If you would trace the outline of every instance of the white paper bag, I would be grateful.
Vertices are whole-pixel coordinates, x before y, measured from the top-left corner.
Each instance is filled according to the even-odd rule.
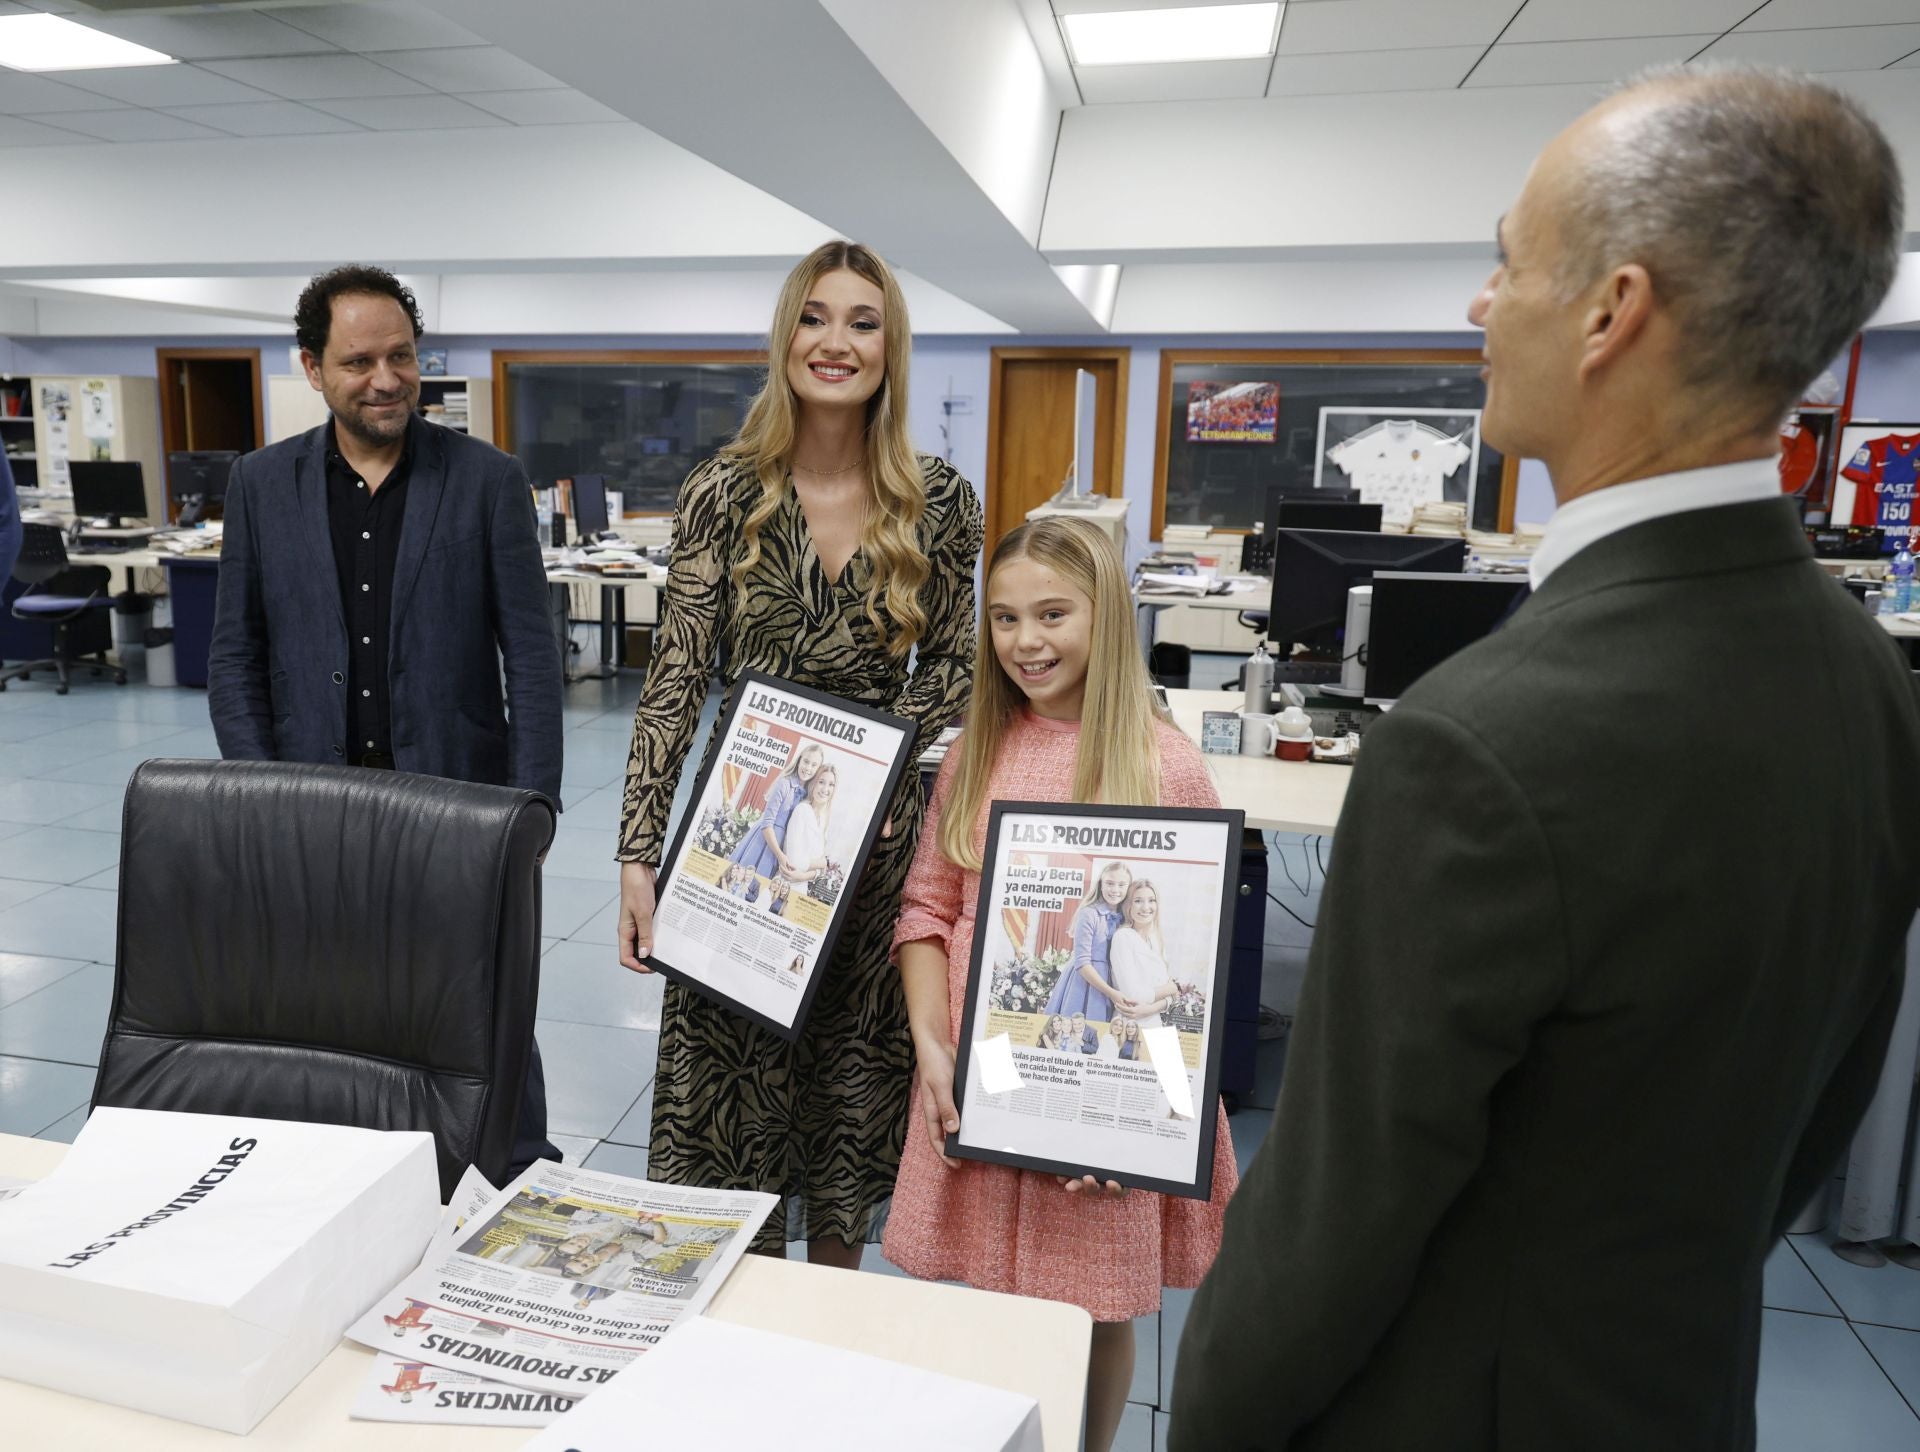
[[[525,1452],[639,1452],[665,1448],[697,1448],[705,1452],[853,1452],[910,1447],[916,1452],[1043,1452],[1040,1410],[1033,1398],[825,1345],[701,1317],[689,1321],[526,1444]]]
[[[57,1171],[0,1206],[0,1367],[11,1378],[237,1433],[250,1430],[338,1343],[343,1329],[417,1262],[438,1218],[438,1181],[432,1137],[262,1119],[103,1108],[95,1110]]]

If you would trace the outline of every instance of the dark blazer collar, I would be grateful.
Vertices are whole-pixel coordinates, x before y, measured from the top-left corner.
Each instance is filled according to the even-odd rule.
[[[402,530],[396,562],[390,619],[396,639],[400,621],[404,619],[422,563],[427,552],[444,497],[447,477],[446,431],[416,415],[409,422],[408,452],[413,460],[408,478]]]
[[[1783,498],[1693,510],[1636,524],[1592,544],[1556,569],[1534,595],[1536,607],[1556,605],[1620,584],[1699,577],[1768,565],[1813,559],[1795,500]]]
[[[336,561],[333,548],[327,501],[326,463],[331,427],[330,419],[306,433],[295,467],[295,487],[301,529],[314,556],[315,567],[327,587],[323,592],[330,602],[343,638],[345,633],[344,609],[339,597]]]

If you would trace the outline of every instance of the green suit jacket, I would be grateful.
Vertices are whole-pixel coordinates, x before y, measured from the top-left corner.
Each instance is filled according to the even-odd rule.
[[[1430,672],[1369,735],[1341,818],[1274,1126],[1227,1213],[1223,1252],[1196,1299],[1179,1353],[1170,1445],[1178,1452],[1284,1448],[1315,1452],[1707,1452],[1752,1448],[1763,1263],[1778,1235],[1834,1166],[1872,1092],[1899,997],[1903,940],[1920,898],[1913,792],[1920,761],[1920,706],[1898,649],[1812,560],[1789,500],[1701,510],[1641,524],[1597,542],[1565,563],[1502,630]]]

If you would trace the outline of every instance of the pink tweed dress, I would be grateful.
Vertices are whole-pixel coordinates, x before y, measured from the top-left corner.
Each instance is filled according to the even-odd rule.
[[[928,1143],[916,1082],[899,1174],[883,1241],[885,1257],[912,1275],[1080,1305],[1098,1321],[1124,1321],[1159,1309],[1161,1287],[1197,1287],[1219,1250],[1225,1205],[1239,1182],[1224,1112],[1218,1118],[1212,1198],[1206,1202],[1134,1190],[1120,1197],[1065,1192],[1054,1175],[969,1160],[948,1169]],[[939,826],[957,746],[937,779],[914,861],[907,878],[893,944],[939,938],[947,948],[950,1031],[957,1046],[975,928],[974,913],[981,876],[952,864],[938,849]],[[1080,723],[1044,719],[1027,712],[1011,726],[992,778],[989,799],[1065,801],[1072,783]],[[1162,804],[1216,808],[1220,801],[1198,750],[1175,727],[1160,725]],[[976,842],[984,844],[987,808],[974,826]]]

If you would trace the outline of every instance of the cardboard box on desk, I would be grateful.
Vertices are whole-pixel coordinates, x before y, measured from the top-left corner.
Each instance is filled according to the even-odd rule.
[[[105,1108],[96,1109],[54,1175],[0,1205],[0,1375],[235,1433],[248,1432],[333,1349],[346,1326],[416,1265],[439,1215],[437,1169],[431,1136],[248,1118]]]
[[[1030,1397],[830,1346],[702,1317],[681,1326],[527,1443],[523,1452],[638,1452],[680,1447],[708,1452],[845,1452],[849,1449],[911,1447],[916,1452],[1043,1452],[1039,1404]]]

